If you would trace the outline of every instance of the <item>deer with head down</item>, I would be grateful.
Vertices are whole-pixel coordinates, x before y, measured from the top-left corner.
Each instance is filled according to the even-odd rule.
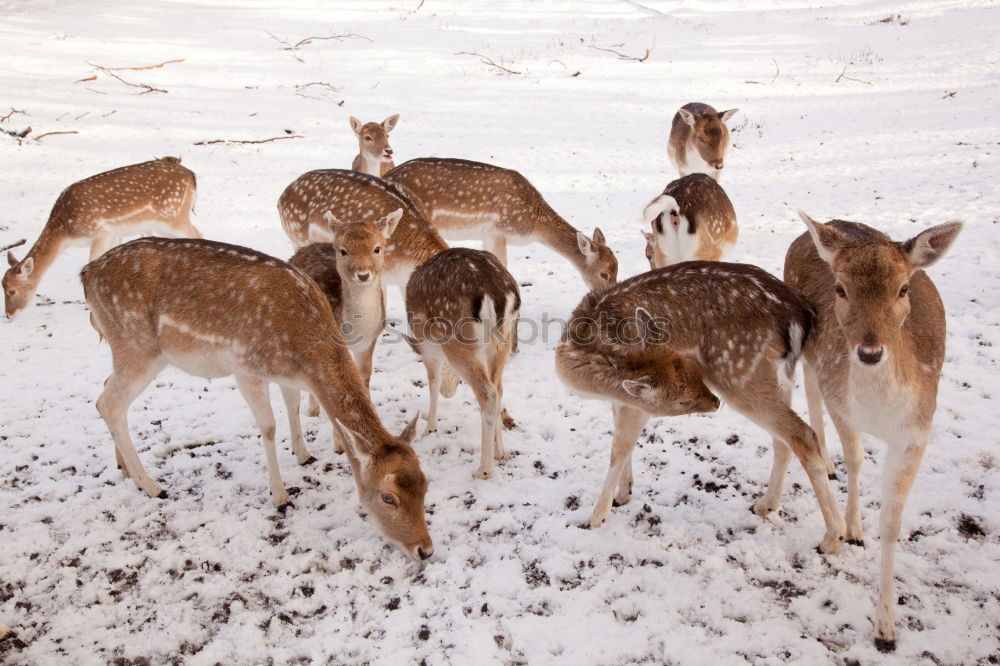
[[[94,260],[124,236],[156,232],[171,236],[200,238],[202,234],[189,222],[196,195],[196,181],[194,173],[180,164],[180,158],[165,157],[123,167],[95,175],[70,185],[60,194],[40,235],[25,257],[19,261],[10,251],[7,256],[10,267],[2,279],[7,317],[12,319],[32,303],[42,278],[66,246],[90,245],[90,260]]]
[[[673,119],[668,145],[668,155],[682,177],[692,173],[704,173],[718,181],[725,164],[725,159],[730,143],[729,129],[724,123],[736,113],[739,109],[730,109],[719,113],[711,106],[701,103],[688,103],[679,109]]]
[[[143,468],[128,431],[127,407],[168,364],[200,377],[232,376],[253,413],[263,439],[272,501],[281,510],[290,500],[281,479],[275,445],[275,422],[268,393],[268,383],[280,384],[287,406],[303,390],[310,391],[334,421],[337,434],[343,441],[361,502],[386,537],[415,559],[427,559],[433,550],[424,515],[424,498],[428,484],[410,444],[416,430],[416,417],[398,438],[386,432],[372,404],[362,378],[349,355],[338,323],[320,287],[296,268],[270,256],[238,246],[203,240],[144,238],[116,247],[84,267],[81,276],[93,326],[111,347],[113,370],[96,405],[112,436],[119,468],[149,497],[165,497],[165,493]],[[300,464],[311,459],[300,436],[291,443]]]
[[[697,173],[685,176],[669,183],[663,192],[645,207],[642,219],[651,225],[651,232],[642,232],[647,242],[646,252],[651,269],[690,260],[719,261],[735,244],[739,232],[734,208],[725,192],[715,180],[704,174]]]
[[[826,466],[814,433],[790,408],[792,376],[803,345],[813,324],[813,314],[807,303],[793,290],[763,270],[750,265],[702,261],[681,263],[635,276],[608,289],[590,292],[574,311],[557,352],[557,370],[564,383],[587,394],[603,396],[614,404],[615,429],[610,464],[603,490],[586,526],[597,527],[605,521],[614,500],[620,505],[630,500],[632,484],[631,452],[650,414],[681,414],[714,410],[719,404],[714,393],[773,436],[774,463],[767,490],[752,510],[761,517],[778,509],[788,459],[794,452],[807,472],[823,515],[827,531],[818,549],[827,554],[837,551],[844,537],[845,525],[830,488]]]
[[[804,347],[804,372],[810,419],[826,458],[822,408],[824,403],[842,442],[848,476],[847,543],[864,545],[860,510],[859,477],[864,455],[860,433],[870,433],[889,445],[883,473],[880,525],[881,571],[874,639],[881,652],[895,649],[894,555],[904,507],[929,439],[945,349],[945,312],[936,288],[924,271],[947,252],[963,226],[959,221],[934,226],[904,242],[893,242],[888,236],[864,224],[835,220],[823,225],[800,212],[808,231],[793,242],[785,258],[784,281],[802,293],[818,313],[815,331]]]
[[[393,150],[389,142],[389,134],[395,127],[399,118],[399,113],[386,118],[382,123],[371,122],[363,123],[354,117],[350,117],[350,124],[359,141],[359,153],[354,159],[352,165],[353,170],[380,177],[384,175],[395,166],[392,159]]]

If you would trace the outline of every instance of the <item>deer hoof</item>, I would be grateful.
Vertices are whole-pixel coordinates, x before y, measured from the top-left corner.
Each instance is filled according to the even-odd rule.
[[[896,643],[895,639],[884,639],[880,637],[876,637],[874,642],[876,647],[880,653],[894,653],[896,648]]]

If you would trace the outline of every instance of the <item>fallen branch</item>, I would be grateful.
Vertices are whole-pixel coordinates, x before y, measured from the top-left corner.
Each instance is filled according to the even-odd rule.
[[[953,98],[957,95],[957,91],[946,91],[944,95],[940,98],[943,99]]]
[[[266,139],[252,140],[243,140],[221,139],[210,140],[197,142],[193,144],[197,146],[204,145],[221,144],[219,143],[232,144],[258,144],[281,140],[304,138],[302,135],[290,135],[286,136],[279,136]]]
[[[0,253],[5,252],[12,249],[26,244],[26,239],[22,239],[18,241],[0,248]]]
[[[285,45],[282,50],[290,52],[293,57],[300,62],[304,62],[298,53],[300,48],[316,41],[331,40],[343,41],[348,38],[359,38],[373,43],[373,40],[363,35],[355,33],[349,33],[337,35],[323,36],[314,36],[305,38],[293,44],[286,40],[280,38],[270,32],[265,31],[269,36],[281,44]]]
[[[153,92],[167,93],[168,91],[145,84],[128,82],[112,71],[110,69],[87,62],[87,64],[121,82],[128,86],[143,89],[143,92],[137,94],[141,95]]]
[[[12,116],[16,114],[21,114],[25,116],[26,112],[22,110],[18,110],[12,107],[11,106],[10,112],[0,118],[0,122],[5,122],[9,120]]]
[[[765,85],[772,85],[778,76],[780,72],[776,59],[772,57],[772,61],[775,67],[775,71],[774,75],[770,81],[766,84],[758,81],[750,80],[744,82],[748,84]]]
[[[40,141],[42,138],[53,135],[78,134],[78,131],[73,130],[71,131],[52,131],[41,134],[34,137],[33,138],[34,141]]]
[[[32,130],[30,126],[25,129],[20,131],[14,130],[0,129],[4,133],[14,138],[20,143]]]
[[[454,54],[457,55],[469,55],[478,57],[484,65],[493,67],[504,72],[516,75],[522,74],[522,72],[509,69],[498,64],[486,56],[478,53],[461,51]]]
[[[420,10],[424,4],[425,0],[420,0],[418,6],[410,13],[414,14]]]
[[[604,48],[592,45],[590,45],[589,48],[615,54],[619,59],[640,62],[645,62],[650,57],[652,50],[651,48],[645,48],[645,54],[641,57],[637,57],[628,55],[609,48]]]
[[[330,84],[323,82],[311,82],[309,83],[296,85],[296,90],[301,91],[306,88],[314,86],[318,86],[329,90],[333,92],[340,92],[341,89],[335,87]]]
[[[853,81],[862,83],[868,85],[872,85],[871,82],[851,77],[845,75],[846,70],[849,65],[845,65],[842,71],[835,80],[835,83],[840,83],[841,79]]]
[[[161,68],[168,64],[179,63],[183,62],[187,59],[173,59],[175,60],[170,60],[157,64],[146,66],[127,67],[107,68],[103,68],[107,71],[141,71]]]

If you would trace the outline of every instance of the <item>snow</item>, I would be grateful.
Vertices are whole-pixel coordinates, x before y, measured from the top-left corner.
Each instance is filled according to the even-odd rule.
[[[635,495],[598,530],[581,530],[606,473],[612,426],[608,406],[570,394],[555,377],[552,360],[559,327],[585,290],[569,263],[539,245],[510,248],[510,269],[522,287],[523,313],[548,334],[523,344],[506,372],[506,404],[519,425],[504,436],[512,457],[486,482],[474,481],[480,418],[467,385],[442,403],[440,431],[414,444],[431,484],[426,501],[436,555],[421,570],[362,517],[345,459],[332,452],[330,424],[305,419],[314,466],[297,467],[280,420],[282,474],[297,506],[282,517],[269,505],[263,449],[250,412],[229,379],[205,381],[168,368],[133,404],[130,424],[143,463],[170,495],[160,502],[144,496],[115,468],[111,438],[92,405],[109,371],[110,354],[90,326],[77,275],[87,250],[67,250],[41,282],[39,304],[0,326],[0,617],[14,632],[0,646],[5,663],[533,663],[574,664],[994,663],[1000,648],[1000,459],[996,377],[1000,339],[1000,270],[993,258],[1000,203],[997,131],[1000,8],[988,0],[814,3],[804,0],[512,1],[473,5],[455,0],[244,2],[150,0],[140,3],[0,1],[1,115],[18,108],[0,130],[33,129],[24,142],[0,133],[6,175],[0,182],[0,245],[37,236],[59,191],[85,176],[155,156],[178,155],[198,176],[197,226],[210,238],[243,244],[287,259],[292,253],[274,208],[282,188],[308,169],[349,166],[358,149],[348,116],[367,121],[402,114],[391,136],[397,162],[432,155],[473,159],[519,169],[566,219],[589,235],[598,224],[620,260],[620,278],[644,271],[641,209],[674,176],[665,153],[675,108],[691,100],[741,110],[730,122],[734,140],[721,181],[737,211],[742,234],[730,256],[779,274],[786,248],[805,229],[793,211],[867,222],[902,240],[933,224],[960,218],[968,223],[951,252],[930,270],[948,311],[948,347],[933,438],[906,510],[896,559],[898,651],[880,656],[872,642],[878,559],[879,468],[885,447],[869,438],[861,488],[868,548],[845,546],[833,557],[815,553],[823,522],[802,469],[793,464],[781,513],[765,521],[746,510],[767,481],[771,447],[765,433],[724,407],[719,414],[651,420],[635,453]],[[388,428],[397,433],[427,401],[424,370],[407,345],[390,335],[377,349],[371,396]],[[88,66],[134,67],[178,59],[157,69],[115,72],[124,79],[169,91],[145,93],[118,81]],[[827,428],[840,478],[833,486],[843,508],[847,482],[836,434]],[[192,144],[217,139],[261,139],[302,136],[263,144]],[[460,52],[479,53],[517,74],[508,74]],[[403,319],[400,294],[392,290],[389,315]],[[287,48],[303,38],[354,35]]]

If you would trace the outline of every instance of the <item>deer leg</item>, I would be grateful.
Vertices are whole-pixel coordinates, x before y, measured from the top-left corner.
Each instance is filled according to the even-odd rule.
[[[112,348],[114,371],[105,383],[104,390],[96,402],[97,411],[105,422],[114,441],[116,460],[126,478],[132,478],[137,487],[151,497],[166,498],[165,492],[146,472],[137,454],[129,433],[127,414],[128,407],[168,363],[162,356],[148,357],[133,349],[117,354]]]
[[[759,516],[765,516],[777,510],[781,504],[781,497],[785,479],[792,455],[790,447],[782,439],[772,438],[772,444],[773,460],[772,469],[767,488],[763,496],[752,506],[752,511]]]
[[[290,428],[291,448],[301,466],[315,461],[314,457],[310,454],[306,446],[302,432],[301,423],[299,416],[300,398],[300,390],[282,385],[280,387],[285,405]]]
[[[366,348],[360,349],[355,356],[353,349],[352,354],[358,367],[363,380],[364,380],[366,387],[370,387],[370,379],[372,374],[373,360],[373,356],[377,340],[377,336],[371,340],[370,345]]]
[[[590,528],[596,528],[603,524],[610,512],[612,501],[612,496],[622,477],[625,466],[629,459],[637,439],[649,416],[640,410],[626,406],[617,407],[617,414],[609,468],[600,497],[589,519],[583,526]]]
[[[633,483],[632,456],[632,451],[629,452],[624,464],[621,475],[618,482],[618,490],[613,499],[612,506],[616,507],[625,505],[630,501]],[[616,431],[620,410],[618,406],[612,405],[614,423]]]
[[[506,460],[508,455],[504,448],[502,440],[502,430],[507,427],[506,422],[508,418],[513,424],[513,419],[510,418],[502,404],[503,400],[503,373],[507,360],[509,356],[508,347],[504,347],[497,350],[491,369],[490,378],[498,393],[500,402],[500,412],[498,416],[500,425],[496,428],[496,432],[494,448],[494,458],[500,460]]]
[[[816,435],[822,456],[827,467],[828,478],[832,480],[836,479],[836,469],[828,452],[824,427],[822,394],[815,371],[808,363],[803,363],[804,384],[808,407],[810,425]]]
[[[437,415],[440,390],[442,379],[442,367],[443,361],[434,354],[424,354],[422,356],[426,370],[428,379],[429,397],[429,409],[427,418],[428,420],[425,431],[425,435],[436,432],[438,428],[438,419]]]
[[[927,441],[925,436],[920,442],[907,444],[897,441],[889,448],[883,473],[882,506],[880,515],[879,532],[881,544],[881,569],[878,604],[875,627],[875,644],[881,652],[889,652],[895,650],[895,625],[894,564],[895,551],[901,524],[902,513],[925,450]]]
[[[480,464],[473,477],[484,481],[492,476],[495,453],[497,449],[498,428],[501,405],[501,397],[482,364],[475,358],[468,359],[463,363],[458,363],[458,359],[451,358],[454,354],[448,354],[448,360],[454,368],[465,370],[460,374],[473,390],[481,411],[482,441]]]
[[[276,453],[276,447],[274,439],[276,426],[274,417],[271,407],[266,382],[254,377],[246,375],[236,375],[237,386],[254,415],[257,425],[260,430],[264,446],[267,464],[270,492],[273,503],[280,511],[285,509],[290,500],[282,481]]]
[[[507,240],[506,236],[499,234],[493,234],[484,237],[484,249],[494,254],[501,264],[506,267],[507,263]]]
[[[107,234],[95,237],[91,243],[89,261],[93,261],[102,255],[114,245],[114,237],[110,234]]]
[[[318,417],[320,414],[320,407],[315,397],[311,392],[309,395],[306,412],[308,417]]]

